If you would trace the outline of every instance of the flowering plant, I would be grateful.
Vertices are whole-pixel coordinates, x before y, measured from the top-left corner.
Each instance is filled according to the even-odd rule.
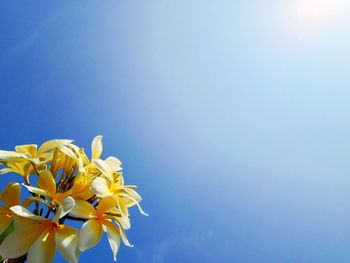
[[[100,240],[103,232],[107,233],[108,240],[115,260],[121,241],[128,246],[132,246],[127,239],[125,230],[130,228],[129,208],[136,205],[142,214],[146,215],[139,205],[142,197],[135,191],[136,185],[124,185],[121,163],[117,158],[111,156],[103,160],[101,156],[103,149],[102,136],[96,136],[92,143],[92,155],[90,160],[86,155],[83,148],[76,146],[72,140],[51,140],[44,143],[39,147],[33,144],[16,146],[15,151],[6,151],[0,150],[0,165],[4,166],[0,170],[0,174],[11,173],[20,174],[24,180],[23,186],[31,195],[21,201],[21,185],[16,182],[10,183],[0,194],[0,254],[2,258],[7,260],[16,259],[16,262],[43,263],[52,262],[57,249],[68,262],[78,262],[80,253],[95,246]],[[80,231],[68,225],[69,220],[83,221]]]

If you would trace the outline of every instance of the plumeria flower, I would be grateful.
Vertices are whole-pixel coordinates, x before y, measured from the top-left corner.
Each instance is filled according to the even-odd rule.
[[[75,145],[72,140],[51,140],[43,143],[39,148],[34,144],[19,145],[12,151],[0,151],[0,165],[7,167],[0,169],[0,174],[13,173],[19,173],[26,183],[22,184],[31,195],[20,204],[21,185],[17,183],[10,183],[0,194],[0,243],[0,256],[4,259],[14,259],[19,262],[40,263],[47,263],[52,261],[57,249],[68,262],[78,262],[80,252],[95,246],[101,238],[103,231],[107,233],[108,240],[115,260],[122,239],[126,246],[131,246],[126,236],[125,230],[131,228],[128,209],[135,205],[139,207],[141,213],[145,214],[139,204],[141,197],[136,191],[136,186],[130,185],[125,185],[120,161],[115,157],[111,156],[101,160],[103,149],[102,136],[98,135],[93,139],[91,147],[91,160],[86,156],[84,149]],[[80,232],[67,225],[72,220],[83,222]],[[36,175],[34,185],[29,179],[29,175]]]
[[[141,214],[147,216],[148,214],[144,212],[139,203],[142,199],[140,195],[134,190],[137,187],[133,186],[123,186],[123,179],[119,178],[116,182],[107,180],[106,178],[98,177],[92,181],[91,187],[92,191],[97,197],[102,198],[109,197],[113,197],[116,201],[122,216],[123,220],[123,224],[127,229],[129,225],[129,217],[128,208],[135,205],[138,207]]]
[[[22,175],[27,183],[29,182],[29,175],[36,172],[42,165],[52,160],[53,156],[53,152],[49,152],[55,148],[60,149],[64,149],[74,141],[71,140],[51,140],[44,143],[40,146],[39,150],[37,150],[37,145],[33,144],[24,145],[20,145],[16,146],[15,151],[8,151],[0,150],[0,163],[9,166],[0,170],[0,174],[12,172]]]
[[[48,151],[56,148],[60,149],[64,148],[69,145],[74,141],[71,140],[51,140],[44,143],[40,146],[39,150],[37,150],[37,145],[33,144],[24,145],[20,145],[16,146],[15,151],[8,151],[0,150],[0,160],[5,161],[11,162],[18,161],[30,161],[36,164],[40,164],[42,161],[46,161],[51,159],[53,154]]]
[[[35,215],[25,208],[21,206],[14,206],[10,209],[16,214],[31,221],[29,225],[27,220],[25,225],[19,227],[13,232],[6,237],[0,247],[0,254],[5,258],[17,258],[28,253],[27,259],[29,263],[48,263],[53,261],[57,249],[68,262],[73,263],[78,262],[79,257],[78,242],[78,231],[71,227],[59,223],[59,219],[65,216],[71,210],[74,205],[74,199],[68,196],[62,203],[58,209],[53,219],[50,219]]]
[[[113,173],[122,171],[121,165],[122,165],[121,161],[115,157],[111,156],[108,157],[104,160],[100,159],[103,151],[103,146],[102,142],[103,136],[99,135],[94,138],[91,146],[92,150],[91,159],[91,163],[86,168],[91,170],[97,169],[100,173],[101,174],[105,176],[111,180],[113,177]]]
[[[21,186],[17,183],[10,183],[3,191],[0,196],[0,200],[6,205],[4,206],[0,206],[0,234],[4,232],[9,226],[13,220],[16,216],[16,214],[11,210],[9,209],[13,206],[18,205],[20,204],[20,200]]]
[[[31,192],[40,196],[45,196],[49,198],[53,204],[59,204],[62,200],[68,196],[71,196],[78,199],[80,195],[84,196],[87,194],[91,196],[92,195],[89,191],[89,187],[88,180],[84,180],[85,177],[82,175],[76,177],[71,189],[66,190],[68,191],[58,192],[55,180],[53,176],[49,170],[42,170],[39,174],[38,183],[37,181],[38,187],[35,187],[27,185],[23,185]]]
[[[111,219],[115,218],[108,213],[109,210],[116,206],[116,201],[112,198],[106,198],[100,200],[99,204],[97,205],[96,209],[89,203],[85,201],[81,200],[77,200],[74,207],[71,211],[72,214],[81,218],[84,218],[88,220],[82,225],[80,232],[79,241],[79,248],[82,252],[88,249],[93,247],[100,241],[103,231],[107,232],[108,240],[113,253],[114,260],[116,260],[116,256],[120,245],[120,237],[124,242],[126,246],[131,246],[127,238],[123,229],[112,223]]]

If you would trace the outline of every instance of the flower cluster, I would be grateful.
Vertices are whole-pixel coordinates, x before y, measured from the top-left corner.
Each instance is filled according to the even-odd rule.
[[[141,197],[135,190],[136,186],[124,184],[121,163],[116,157],[109,157],[103,160],[101,156],[103,149],[102,136],[96,136],[92,143],[92,155],[90,160],[86,155],[83,148],[76,146],[72,140],[51,140],[43,143],[38,149],[37,145],[21,145],[16,147],[14,151],[0,151],[0,165],[4,166],[0,170],[0,174],[11,173],[20,174],[24,180],[23,186],[29,191],[30,195],[21,202],[21,185],[17,183],[10,183],[0,194],[0,234],[5,235],[0,246],[0,254],[2,258],[7,259],[26,257],[29,263],[52,262],[57,249],[68,262],[78,262],[80,253],[95,246],[100,240],[103,232],[107,233],[108,240],[115,260],[121,241],[128,246],[132,246],[126,237],[125,230],[130,228],[129,208],[136,205],[142,214],[146,215],[141,208],[139,204]],[[79,231],[67,224],[71,220],[84,222]],[[8,231],[12,225],[12,230]]]

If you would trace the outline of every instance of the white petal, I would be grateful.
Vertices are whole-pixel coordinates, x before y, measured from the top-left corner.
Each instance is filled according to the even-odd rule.
[[[136,191],[132,189],[127,186],[125,186],[124,189],[125,192],[138,202],[139,202],[143,199],[141,197]]]
[[[121,239],[118,227],[111,222],[109,221],[104,221],[103,223],[105,227],[104,228],[107,233],[108,240],[113,254],[113,258],[115,262],[116,260],[116,256],[120,246],[121,240]]]
[[[124,244],[129,247],[134,247],[134,246],[132,243],[131,245],[126,235],[126,233],[124,229],[118,224],[118,227],[121,238],[122,239]]]
[[[19,205],[18,205],[10,208],[10,210],[14,212],[16,214],[23,217],[35,220],[49,220],[46,218],[44,218],[40,216],[35,215],[31,212],[25,208]]]
[[[10,151],[0,150],[0,159],[7,160],[15,159],[20,158],[24,158],[25,156],[25,154],[14,152],[16,151]]]
[[[69,196],[65,198],[64,198],[60,204],[58,209],[56,213],[54,218],[51,220],[57,223],[59,219],[63,217],[71,211],[75,205],[75,202],[73,198]]]
[[[121,166],[122,164],[120,160],[115,157],[111,156],[109,157],[104,161],[111,167],[111,168],[113,171],[118,172],[122,170]]]
[[[58,228],[58,229],[56,233],[56,244],[57,248],[61,254],[68,262],[73,263],[77,263],[79,260],[80,252],[78,248],[79,235],[77,230],[71,227],[65,225]]]
[[[106,176],[109,181],[112,182],[114,181],[113,176],[113,172],[109,165],[104,161],[99,159],[94,159],[93,162],[98,170],[105,176]]]
[[[91,149],[92,147],[92,159],[99,159],[101,155],[103,150],[103,146],[102,142],[103,136],[99,135],[93,139]]]
[[[35,187],[30,186],[23,184],[21,185],[25,187],[29,190],[27,191],[29,191],[36,194],[44,196],[49,196],[50,198],[50,194],[45,191],[45,190]]]
[[[90,219],[82,225],[79,236],[79,248],[82,252],[90,248],[95,246],[100,241],[102,234],[102,226],[100,222],[98,220],[94,219]]]
[[[41,145],[38,151],[39,156],[40,155],[46,152],[55,148],[57,148],[59,149],[64,146],[67,145],[71,144],[74,141],[72,140],[51,140],[46,142]]]
[[[91,188],[92,192],[98,197],[102,198],[110,196],[113,194],[110,190],[108,184],[107,180],[103,178],[99,177],[97,177],[92,181]]]

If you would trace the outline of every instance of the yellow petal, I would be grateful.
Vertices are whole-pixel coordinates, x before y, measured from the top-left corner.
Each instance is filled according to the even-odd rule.
[[[92,181],[91,188],[92,192],[98,197],[102,198],[110,196],[113,194],[110,190],[109,187],[107,180],[103,178],[99,177],[97,177]]]
[[[81,200],[75,200],[75,204],[71,211],[70,212],[74,215],[83,218],[88,218],[86,219],[92,218],[96,216],[96,211],[94,207],[89,203],[87,201]]]
[[[49,219],[45,218],[44,218],[40,216],[35,215],[31,212],[25,208],[19,205],[9,208],[11,209],[10,210],[14,212],[16,214],[22,217],[29,218],[27,219],[40,220],[45,221]]]
[[[109,221],[105,220],[104,222],[103,220],[103,225],[106,227],[104,228],[107,233],[108,240],[113,254],[113,258],[115,262],[116,260],[116,256],[120,246],[121,239],[118,227]]]
[[[20,184],[16,183],[9,183],[9,185],[4,190],[1,195],[1,200],[9,207],[16,205],[18,205],[20,202],[20,196],[21,188]]]
[[[111,167],[111,168],[113,171],[118,172],[122,170],[121,166],[122,164],[120,160],[112,156],[111,156],[109,157],[104,161]]]
[[[48,227],[41,224],[33,224],[28,226],[17,229],[6,237],[0,246],[0,255],[4,258],[16,258],[26,254],[33,243],[43,232]]]
[[[27,259],[28,263],[48,263],[52,262],[55,256],[56,250],[55,237],[55,233],[56,232],[51,229],[47,230],[49,231],[45,231],[38,237],[30,248],[28,252],[28,254]]]
[[[62,256],[69,262],[72,263],[77,263],[79,260],[80,253],[78,245],[79,238],[78,231],[75,229],[71,227],[65,225],[61,225],[57,230],[56,235],[56,244],[57,248]]]
[[[117,205],[117,201],[112,197],[109,197],[101,199],[96,209],[97,211],[97,215],[103,215],[104,213]]]
[[[55,148],[57,148],[59,149],[66,145],[72,144],[73,140],[51,140],[46,142],[41,145],[38,151],[39,156],[40,155]]]
[[[112,170],[106,162],[102,160],[98,159],[94,159],[93,162],[98,170],[111,182],[113,182],[113,172]]]
[[[95,246],[100,240],[102,235],[102,226],[100,222],[98,220],[94,219],[90,219],[82,225],[79,236],[79,247],[80,251],[84,251],[90,248]]]
[[[83,193],[86,191],[88,191],[90,185],[90,181],[86,175],[82,173],[78,173],[76,177],[74,178],[74,182],[72,188],[72,194],[74,195]]]
[[[13,216],[5,215],[0,215],[0,235],[5,231],[13,220]]]
[[[95,137],[92,142],[92,159],[99,159],[101,155],[103,150],[103,146],[102,142],[103,136],[99,135]]]
[[[28,144],[30,145],[20,145],[16,146],[16,152],[23,153],[28,155],[32,157],[36,157],[37,155],[37,145],[33,144]]]
[[[56,184],[54,179],[50,171],[48,170],[44,170],[40,171],[38,182],[38,186],[44,190],[52,196],[54,196],[56,192]]]
[[[11,209],[10,211],[9,208],[2,206],[0,206],[0,215],[12,213]]]
[[[17,216],[16,218],[15,216],[13,220],[14,224],[14,228],[17,230],[23,228],[29,227],[31,225],[37,225],[42,223],[42,222],[38,220],[34,220],[23,217]]]
[[[80,160],[73,151],[73,149],[72,151],[69,147],[63,146],[60,150],[69,157],[73,159],[78,165],[82,165],[82,162]]]

